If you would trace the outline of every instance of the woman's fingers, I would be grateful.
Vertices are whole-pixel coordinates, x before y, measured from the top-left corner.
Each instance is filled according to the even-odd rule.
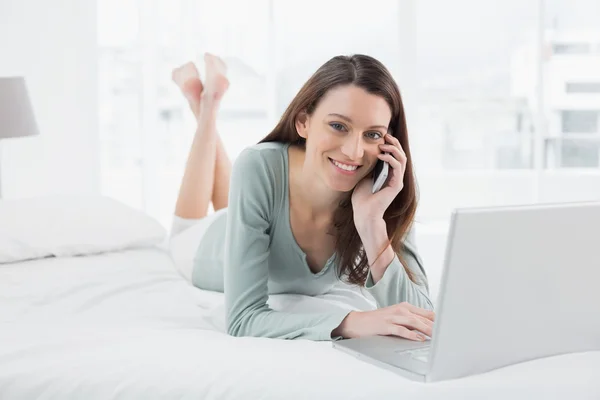
[[[379,159],[380,159],[389,163],[391,168],[392,167],[396,170],[400,170],[404,167],[403,166],[402,162],[400,161],[392,155],[390,154],[388,154],[382,153],[378,155]]]
[[[407,158],[401,144],[397,138],[390,134],[385,135],[385,139],[387,143],[384,145],[391,145],[398,149],[403,158]]]
[[[394,324],[393,323],[389,325],[387,334],[404,338],[411,340],[420,341],[425,341],[426,337],[419,333],[411,330],[403,326]]]
[[[408,328],[418,330],[423,333],[430,337],[432,336],[433,325],[431,326],[422,321],[418,316],[394,316],[391,318],[391,322],[397,325],[401,325]]]
[[[409,311],[414,314],[424,317],[430,320],[431,321],[435,321],[435,313],[432,311],[421,308],[413,305],[407,302],[404,302],[399,304],[396,306]]]
[[[428,326],[433,330],[434,323],[430,320],[426,318],[415,314],[415,317],[419,318],[422,322]]]
[[[387,142],[399,147],[401,147],[399,140],[394,136],[391,134],[387,133],[384,137],[384,138]]]
[[[406,155],[402,150],[402,149],[398,147],[391,144],[383,144],[379,146],[382,151],[390,153],[394,158],[400,161],[405,163],[406,159]]]

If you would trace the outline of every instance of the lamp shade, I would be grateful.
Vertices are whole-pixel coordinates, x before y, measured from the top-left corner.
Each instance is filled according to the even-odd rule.
[[[23,77],[0,77],[0,139],[21,137],[37,135],[39,133],[37,124],[34,116],[33,109]]]

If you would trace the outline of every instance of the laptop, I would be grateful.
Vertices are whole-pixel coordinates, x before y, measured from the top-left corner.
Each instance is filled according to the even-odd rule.
[[[571,203],[485,208],[457,209],[452,215],[432,338],[423,343],[390,336],[378,336],[336,341],[334,347],[411,379],[428,382],[459,378],[535,359],[568,353],[600,350],[600,202],[594,203]]]

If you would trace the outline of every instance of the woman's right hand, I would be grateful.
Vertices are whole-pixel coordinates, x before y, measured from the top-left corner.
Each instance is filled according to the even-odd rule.
[[[435,317],[435,313],[415,306],[406,302],[371,311],[358,312],[356,311],[350,312],[342,322],[339,327],[334,330],[332,336],[341,336],[345,338],[354,338],[379,335],[388,336],[396,336],[417,341],[423,341],[427,338],[420,333],[421,332],[430,337],[432,336],[433,324]]]

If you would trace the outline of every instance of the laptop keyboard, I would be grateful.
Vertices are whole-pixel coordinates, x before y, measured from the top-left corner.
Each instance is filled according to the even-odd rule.
[[[408,354],[414,359],[419,360],[417,361],[427,362],[429,357],[430,351],[430,347],[422,347],[424,348],[420,348],[411,350],[403,350],[398,352],[398,354]]]

